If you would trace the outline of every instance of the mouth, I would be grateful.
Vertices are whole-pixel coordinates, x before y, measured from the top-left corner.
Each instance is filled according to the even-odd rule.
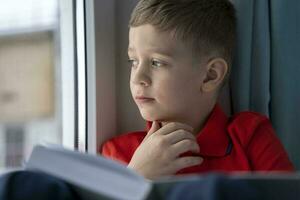
[[[156,99],[152,98],[143,96],[136,96],[135,99],[136,102],[139,103],[149,103],[154,101]]]

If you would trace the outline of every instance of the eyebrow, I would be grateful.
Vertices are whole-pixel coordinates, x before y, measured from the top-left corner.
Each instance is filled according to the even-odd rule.
[[[170,52],[169,52],[162,48],[152,47],[154,48],[148,48],[147,51],[155,52],[156,53],[167,56],[168,57],[173,57],[173,54]],[[128,52],[135,52],[135,49],[131,47],[128,47]]]

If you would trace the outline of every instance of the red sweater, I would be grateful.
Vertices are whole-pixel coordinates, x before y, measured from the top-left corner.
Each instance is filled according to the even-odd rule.
[[[222,110],[219,105],[216,105],[211,114],[204,127],[197,136],[197,140],[200,147],[200,151],[199,156],[204,157],[204,162],[197,166],[189,167],[178,171],[177,174],[184,174],[210,172],[226,172],[249,171],[294,171],[294,168],[288,157],[288,156],[278,138],[277,138],[270,122],[267,118],[257,113],[251,112],[242,112],[228,118]],[[118,136],[104,143],[101,152],[103,156],[126,163],[129,163],[135,151],[140,144],[147,133],[147,131],[142,131],[138,132],[134,132]],[[148,130],[151,126],[151,122],[148,122]],[[187,151],[186,155],[191,153]],[[197,156],[194,152],[193,155]]]

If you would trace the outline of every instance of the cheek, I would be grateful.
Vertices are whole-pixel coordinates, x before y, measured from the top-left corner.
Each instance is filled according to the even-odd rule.
[[[158,86],[159,90],[158,88],[159,94],[158,92],[159,98],[160,100],[173,106],[177,105],[175,104],[180,104],[185,97],[186,96],[185,92],[186,90],[185,85],[184,85],[179,82],[174,80],[175,81],[165,82],[162,83]]]
[[[133,94],[134,88],[134,84],[132,82],[132,73],[130,73],[129,85],[130,87],[131,94]]]
[[[134,93],[135,89],[134,84],[131,84],[131,81],[130,84],[130,90],[132,98],[134,98],[134,97],[135,91]]]
[[[132,92],[133,88],[134,88],[132,83],[130,78],[129,83],[129,84],[131,92]]]
[[[166,104],[173,107],[175,106],[178,107],[186,107],[186,105],[191,103],[195,100],[194,99],[198,97],[200,92],[200,88],[199,90],[195,81],[184,79],[186,80],[178,81],[181,79],[176,79],[178,80],[173,80],[168,82],[164,82],[160,84],[158,91],[159,91],[158,96],[162,103]]]

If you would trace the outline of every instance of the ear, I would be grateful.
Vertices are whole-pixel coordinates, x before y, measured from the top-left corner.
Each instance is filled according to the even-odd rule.
[[[218,89],[221,85],[228,71],[228,65],[226,61],[224,59],[220,58],[214,58],[208,62],[205,68],[206,69],[205,74],[205,78],[204,76],[203,82],[201,86],[201,90],[204,92],[211,92]]]

